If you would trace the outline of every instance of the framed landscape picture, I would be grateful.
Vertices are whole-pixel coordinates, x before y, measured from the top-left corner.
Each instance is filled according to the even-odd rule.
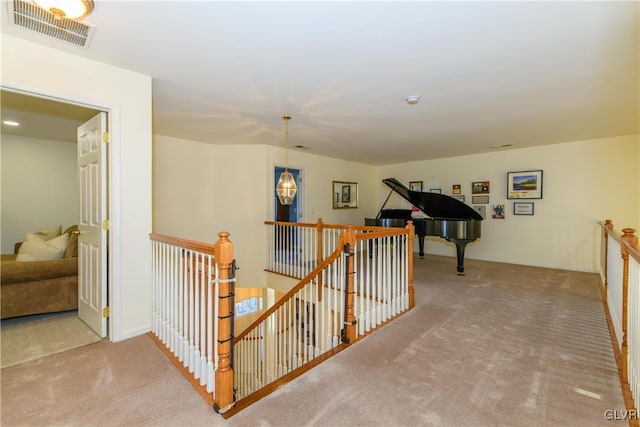
[[[507,174],[507,199],[542,199],[543,171],[541,170],[509,172]]]
[[[490,193],[490,182],[488,181],[478,181],[476,182],[472,182],[472,194],[486,194]]]

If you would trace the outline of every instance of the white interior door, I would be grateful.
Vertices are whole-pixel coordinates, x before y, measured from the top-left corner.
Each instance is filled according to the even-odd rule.
[[[107,129],[107,113],[101,112],[78,128],[78,161],[80,188],[80,213],[78,245],[79,269],[78,311],[80,318],[101,337],[107,337],[107,318],[108,314],[105,309],[107,305],[107,227],[105,222],[107,218],[106,193],[107,189],[106,168],[106,156],[107,144],[102,141]]]

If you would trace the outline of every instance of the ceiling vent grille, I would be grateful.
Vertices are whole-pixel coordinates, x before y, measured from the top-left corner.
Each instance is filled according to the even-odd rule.
[[[87,49],[95,30],[95,25],[64,18],[60,20],[56,19],[53,14],[27,1],[17,0],[8,0],[9,17],[10,23],[34,32]]]

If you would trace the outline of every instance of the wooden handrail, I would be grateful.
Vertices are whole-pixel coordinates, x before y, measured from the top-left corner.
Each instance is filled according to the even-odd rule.
[[[299,227],[325,229],[334,229],[345,230],[349,227],[352,227],[356,231],[367,231],[385,233],[391,233],[388,235],[397,235],[404,234],[404,228],[394,227],[368,226],[333,224],[326,224],[322,223],[322,219],[319,219],[319,223],[306,223],[292,222],[270,221],[265,221],[264,225],[275,225],[289,227]]]
[[[627,249],[627,245],[636,246],[638,240],[634,233],[636,231],[632,228],[622,228],[621,244],[620,248],[623,265],[622,289],[623,293],[622,298],[622,343],[621,347],[622,363],[622,369],[623,377],[628,383],[628,311],[629,265],[629,253]]]
[[[603,229],[603,234],[605,238],[604,247],[605,255],[603,268],[605,275],[604,292],[603,301],[608,322],[615,356],[620,378],[625,405],[628,410],[636,411],[634,399],[629,385],[628,346],[628,332],[629,266],[629,258],[631,257],[640,263],[640,252],[638,246],[638,239],[633,228],[622,228],[622,234],[614,230],[613,224],[611,220],[606,220],[600,223]],[[609,302],[606,298],[608,283],[608,258],[609,248],[607,237],[610,236],[620,244],[620,257],[622,260],[622,275],[620,284],[622,289],[621,314],[622,317],[620,326],[622,334],[620,348],[615,337],[615,328],[613,327],[611,317],[608,306]],[[630,426],[638,427],[639,423],[637,418],[629,419]],[[638,325],[631,325],[632,328]]]
[[[308,284],[308,283],[331,263],[341,255],[342,251],[342,246],[344,243],[344,237],[341,235],[337,247],[331,255],[324,260],[296,285],[283,296],[272,306],[247,327],[236,337],[234,341],[237,342],[243,338],[253,329],[273,313],[302,288]]]
[[[626,240],[624,235],[621,238],[623,245],[629,256],[635,259],[640,264],[640,248],[638,238],[635,234],[635,230],[631,228],[627,228],[622,230],[624,234],[626,229],[628,233]]]
[[[253,329],[266,319],[302,288],[308,284],[313,278],[317,276],[331,263],[340,256],[343,250],[342,246],[347,244],[346,237],[348,229],[352,235],[353,243],[357,241],[371,240],[379,238],[398,236],[406,234],[408,229],[410,238],[414,236],[414,227],[412,221],[409,221],[406,228],[370,226],[340,225],[330,225],[324,224],[320,218],[317,223],[313,224],[309,223],[298,223],[271,221],[265,221],[265,225],[282,225],[292,227],[298,226],[312,228],[316,228],[320,236],[322,228],[344,229],[345,233],[340,236],[337,246],[334,251],[330,256],[323,260],[296,285],[291,289],[274,304],[242,331],[235,339],[236,343],[243,338]],[[414,304],[413,273],[413,268],[410,264],[409,277],[409,308],[413,308]],[[369,232],[358,234],[354,232],[363,230]],[[318,253],[321,253],[321,247],[318,247]],[[411,244],[408,248],[412,248]]]
[[[169,244],[183,248],[198,251],[210,255],[214,255],[215,245],[207,243],[190,240],[156,233],[150,233],[149,236],[150,240]]]

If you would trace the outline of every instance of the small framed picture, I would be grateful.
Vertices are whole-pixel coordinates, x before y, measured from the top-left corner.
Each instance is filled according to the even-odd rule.
[[[428,191],[431,193],[436,193],[441,194],[442,192],[443,191],[439,188],[433,188]]]
[[[505,205],[503,204],[492,205],[493,210],[492,217],[494,219],[505,219]]]
[[[423,186],[423,181],[412,181],[409,183],[409,187],[411,191],[417,191],[422,192]]]
[[[472,203],[475,204],[488,204],[489,202],[489,196],[479,196],[476,195],[472,196]]]
[[[477,211],[482,217],[484,219],[486,219],[486,206],[482,205],[478,206],[473,206],[473,209]]]
[[[486,194],[490,193],[490,182],[488,181],[482,181],[480,182],[472,182],[472,194]]]
[[[452,198],[456,199],[462,202],[465,202],[465,196],[463,195],[452,195]]]
[[[454,184],[452,187],[452,193],[453,195],[457,195],[461,194],[461,185],[459,184]]]
[[[513,205],[513,214],[516,215],[534,215],[534,203],[532,202],[514,202]]]
[[[333,209],[358,208],[358,182],[338,181],[332,181],[332,204]]]
[[[509,172],[507,174],[507,199],[542,199],[543,171],[541,170]]]

